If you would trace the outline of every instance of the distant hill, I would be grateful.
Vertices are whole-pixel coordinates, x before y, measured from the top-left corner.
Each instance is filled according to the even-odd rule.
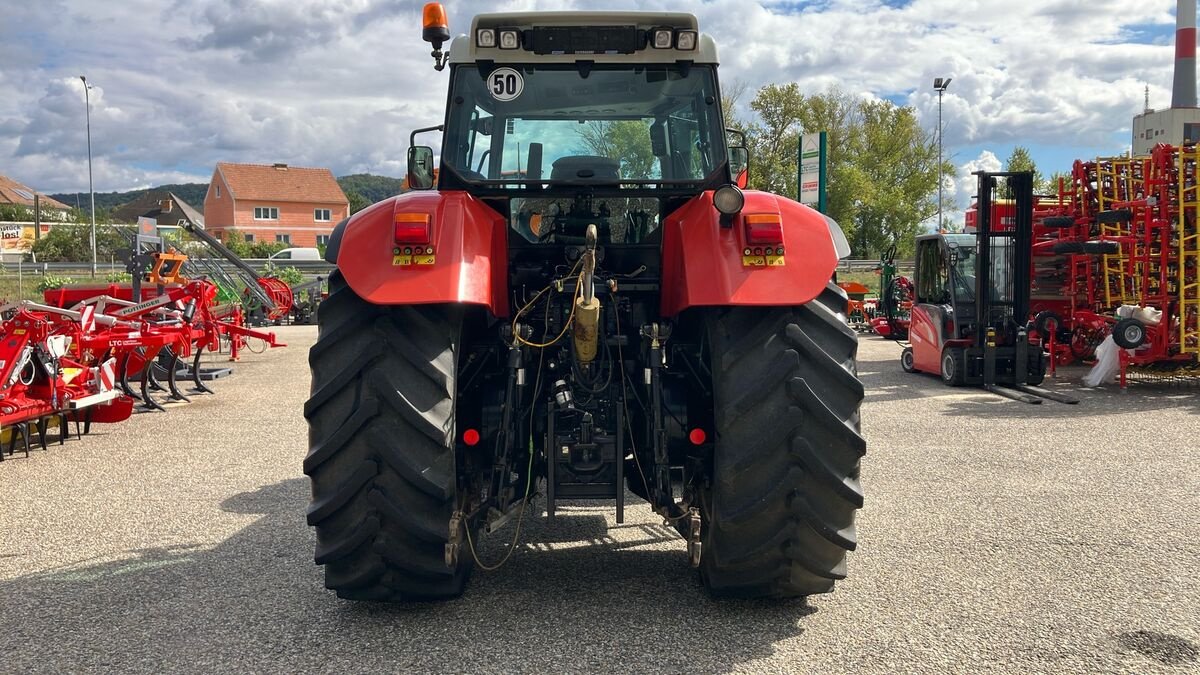
[[[198,210],[202,211],[204,199],[208,187],[208,183],[189,183],[185,184],[168,184],[153,188],[153,190],[167,190],[173,192],[180,198]],[[110,210],[116,207],[134,200],[146,195],[152,189],[143,189],[135,191],[99,193],[95,194],[96,208],[98,212]],[[89,205],[89,196],[87,192],[80,193],[61,193],[50,196],[72,207],[76,206],[78,197],[78,206],[86,211]]]
[[[355,174],[339,177],[337,181],[349,198],[351,191],[356,192],[372,203],[397,195],[401,192],[402,179],[366,174]]]
[[[106,211],[144,196],[152,190],[167,190],[173,192],[186,202],[198,210],[203,211],[204,201],[208,186],[207,182],[163,185],[154,188],[121,192],[95,193],[97,212]],[[400,193],[402,179],[368,174],[354,174],[337,178],[338,183],[350,199],[350,192],[356,192],[371,203],[382,200]],[[78,196],[78,206],[87,211],[89,196],[85,193],[57,193],[50,196],[72,207],[76,206]]]

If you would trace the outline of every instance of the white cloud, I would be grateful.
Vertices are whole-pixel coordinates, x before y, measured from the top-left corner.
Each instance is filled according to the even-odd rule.
[[[0,171],[46,191],[86,189],[86,146],[80,72],[94,84],[92,116],[96,187],[105,191],[170,180],[207,180],[215,161],[285,162],[330,167],[338,174],[362,171],[400,175],[410,129],[441,121],[447,74],[435,72],[419,33],[421,0],[177,0],[167,7],[159,0],[96,3],[85,0],[40,0],[10,5],[0,35]],[[1133,26],[1173,26],[1173,0],[1011,0],[1003,3],[915,0],[898,9],[877,1],[831,0],[799,6],[797,2],[728,0],[684,4],[675,0],[616,0],[604,8],[695,12],[721,48],[724,81],[743,80],[753,88],[771,82],[797,81],[808,92],[838,84],[848,91],[902,99],[918,109],[926,126],[933,128],[938,100],[930,85],[935,75],[955,78],[944,99],[947,157],[963,146],[1025,145],[1068,144],[1095,147],[1097,155],[1120,151],[1112,139],[1141,107],[1143,83],[1150,83],[1153,106],[1167,104],[1173,51],[1168,41],[1153,45],[1131,43]],[[446,1],[454,33],[465,32],[474,12],[543,9],[592,9],[596,4],[574,0]]]

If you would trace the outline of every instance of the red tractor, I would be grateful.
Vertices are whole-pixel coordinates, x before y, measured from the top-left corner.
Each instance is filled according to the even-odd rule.
[[[744,189],[748,159],[743,136],[724,128],[714,43],[688,14],[589,12],[483,14],[443,53],[450,36],[442,7],[426,5],[424,30],[438,69],[450,66],[445,123],[412,133],[442,131],[436,181],[433,149],[412,143],[408,155],[410,191],[371,206],[336,226],[326,256],[337,265],[319,315],[319,337],[310,354],[309,451],[303,466],[313,485],[307,521],[316,528],[316,562],[324,566],[326,586],[343,598],[392,601],[448,598],[460,595],[474,566],[494,567],[478,550],[480,537],[508,526],[514,551],[530,500],[543,494],[550,519],[565,500],[608,500],[621,523],[627,488],[680,533],[705,586],[715,595],[782,598],[829,592],[846,573],[845,556],[856,544],[854,517],[863,500],[858,471],[866,447],[858,425],[863,388],[856,375],[856,335],[846,324],[847,295],[830,281],[838,259],[850,252],[837,223],[787,198]]]

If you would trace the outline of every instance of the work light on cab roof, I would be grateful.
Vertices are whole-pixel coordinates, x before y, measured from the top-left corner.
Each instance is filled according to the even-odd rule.
[[[647,26],[630,23],[630,13],[604,12],[551,12],[541,13],[481,15],[475,19],[470,36],[469,50],[475,59],[487,59],[489,53],[504,52],[510,55],[525,52],[541,55],[573,55],[577,54],[624,55],[671,50],[684,53],[690,59],[696,59],[696,52],[704,51],[715,55],[715,49],[704,49],[694,18],[689,15],[664,13],[655,15],[657,25]],[[429,3],[425,5],[424,39],[434,44],[435,69],[442,70],[448,58],[440,50],[441,43],[449,39],[445,10],[440,3]]]

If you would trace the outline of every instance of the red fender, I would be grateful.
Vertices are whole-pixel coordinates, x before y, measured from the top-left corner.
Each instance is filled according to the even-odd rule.
[[[354,215],[346,224],[337,257],[337,264],[351,290],[369,302],[382,305],[404,304],[463,303],[487,306],[493,315],[503,317],[509,314],[506,272],[507,268],[507,225],[505,217],[465,192],[412,191],[378,203]],[[431,244],[435,250],[435,262],[430,265],[394,265],[393,251],[395,247],[393,215],[397,213],[430,214],[432,227]]]
[[[768,193],[747,190],[743,211],[733,218],[732,227],[722,228],[719,214],[712,205],[712,191],[698,195],[666,219],[663,234],[663,281],[661,311],[664,316],[675,316],[688,307],[742,305],[800,305],[811,301],[823,291],[833,275],[838,260],[829,226],[823,215],[794,201]],[[784,266],[748,267],[743,265],[743,251],[746,247],[744,217],[751,214],[778,214],[783,226]]]

